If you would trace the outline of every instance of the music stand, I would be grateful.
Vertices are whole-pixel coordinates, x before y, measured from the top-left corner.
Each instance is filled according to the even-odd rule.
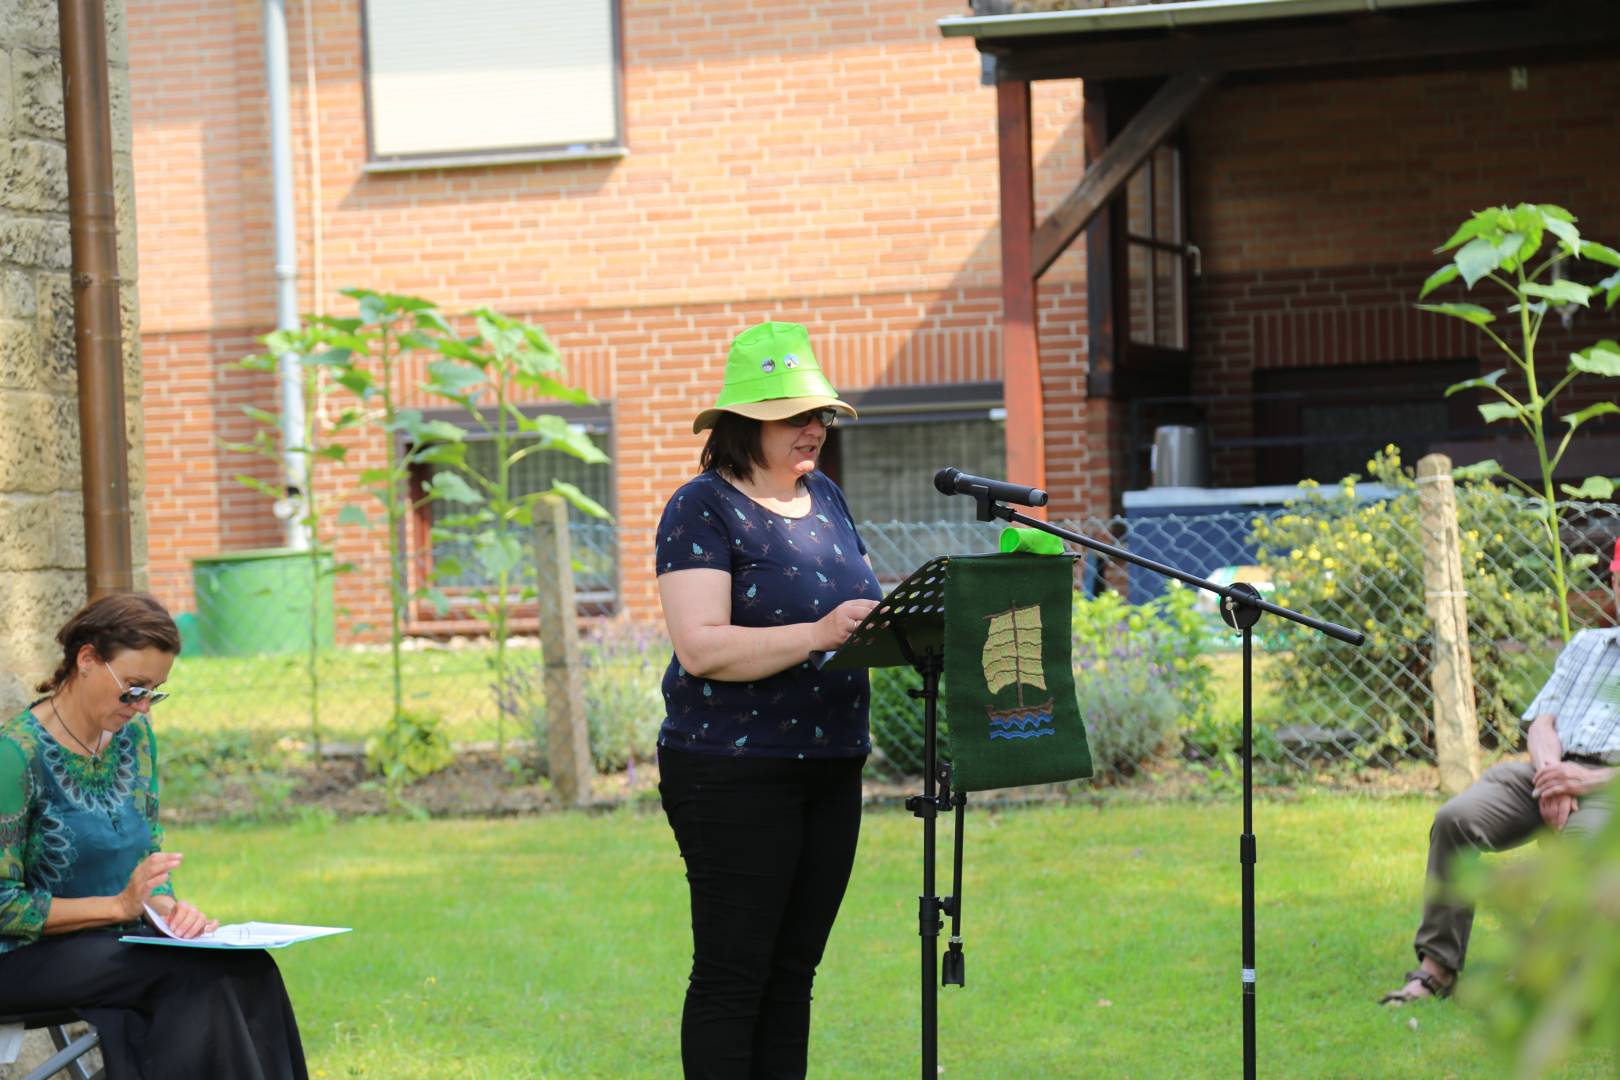
[[[921,1075],[924,1080],[937,1080],[937,1002],[939,985],[965,986],[965,967],[960,930],[965,792],[951,790],[950,766],[940,766],[937,751],[937,708],[940,678],[944,668],[944,602],[948,556],[927,561],[885,596],[838,650],[811,654],[816,667],[833,670],[910,666],[922,676],[922,689],[908,689],[910,697],[924,701],[924,770],[922,795],[908,797],[904,806],[923,821],[923,875],[918,914],[921,943]],[[940,898],[936,893],[936,819],[939,811],[955,808],[952,895]],[[952,917],[951,933],[941,972],[938,944],[942,913]]]
[[[1242,1004],[1243,1070],[1244,1080],[1254,1080],[1257,1074],[1255,923],[1255,894],[1254,867],[1258,857],[1252,811],[1253,706],[1252,701],[1252,628],[1263,614],[1272,614],[1351,645],[1363,644],[1363,633],[1264,600],[1254,586],[1241,582],[1223,586],[1179,569],[1013,510],[982,484],[961,491],[975,498],[978,520],[987,522],[998,518],[1010,524],[1034,528],[1100,554],[1132,564],[1214,594],[1221,598],[1220,613],[1225,624],[1242,633],[1242,830],[1240,835],[1241,919],[1240,995]]]

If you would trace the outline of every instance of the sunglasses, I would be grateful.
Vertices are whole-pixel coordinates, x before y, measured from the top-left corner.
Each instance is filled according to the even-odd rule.
[[[111,674],[121,691],[118,700],[123,705],[135,705],[143,702],[154,705],[167,699],[172,695],[168,692],[158,691],[142,686],[127,686],[110,666],[104,663],[104,667]]]
[[[782,422],[792,427],[801,428],[806,426],[813,420],[817,421],[824,427],[830,428],[835,425],[838,415],[837,410],[829,407],[824,407],[805,411],[786,418]]]

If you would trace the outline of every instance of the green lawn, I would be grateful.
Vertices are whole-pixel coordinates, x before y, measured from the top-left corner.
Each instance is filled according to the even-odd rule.
[[[356,933],[279,953],[297,1007],[314,1076],[611,1078],[678,1076],[678,1017],[690,949],[680,862],[661,814],[627,809],[603,816],[572,814],[503,821],[311,821],[289,826],[174,828],[168,847],[187,854],[180,891],[218,916],[353,925]],[[967,987],[940,992],[941,1075],[964,1078],[1233,1076],[1240,1068],[1237,807],[1230,802],[970,810],[965,915]],[[1407,966],[1432,801],[1315,796],[1256,807],[1260,1072],[1270,1077],[1475,1077],[1500,1073],[1479,1018],[1454,1002],[1389,1012],[1372,1003]],[[841,1079],[915,1076],[918,1058],[916,902],[921,824],[907,814],[884,808],[870,811],[852,885],[818,980],[811,1075]],[[1613,1055],[1588,1055],[1566,1076],[1613,1077]],[[1488,913],[1478,921],[1477,951],[1500,941]]]

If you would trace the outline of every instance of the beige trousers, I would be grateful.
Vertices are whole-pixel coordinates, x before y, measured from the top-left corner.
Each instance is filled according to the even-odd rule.
[[[1534,770],[1527,762],[1505,762],[1492,767],[1474,785],[1445,803],[1437,813],[1431,828],[1424,913],[1413,944],[1420,959],[1426,955],[1455,973],[1464,967],[1475,907],[1454,895],[1451,875],[1457,856],[1470,851],[1504,851],[1526,843],[1545,827],[1532,787]],[[1612,809],[1614,786],[1580,797],[1578,810],[1570,815],[1564,831],[1572,834],[1591,834],[1602,828]]]

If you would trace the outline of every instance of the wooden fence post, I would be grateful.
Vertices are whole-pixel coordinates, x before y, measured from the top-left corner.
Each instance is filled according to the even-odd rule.
[[[1417,467],[1426,610],[1431,626],[1433,641],[1430,677],[1434,696],[1434,722],[1441,791],[1455,796],[1476,781],[1480,774],[1480,752],[1467,617],[1451,460],[1443,454],[1431,454],[1420,460]]]
[[[567,503],[560,496],[548,495],[537,501],[534,510],[534,534],[539,630],[543,661],[547,735],[547,760],[549,777],[560,802],[566,806],[583,806],[590,802],[593,771],[585,709],[581,658],[578,638],[576,601],[567,518]]]

